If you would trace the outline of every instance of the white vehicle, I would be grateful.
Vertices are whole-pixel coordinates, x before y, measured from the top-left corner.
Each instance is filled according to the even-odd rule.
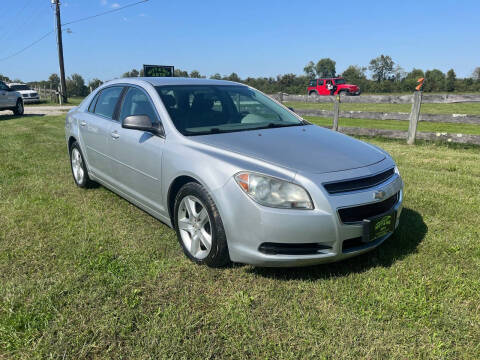
[[[5,84],[4,82],[0,81],[0,110],[11,110],[16,115],[23,115],[24,111],[24,103],[21,93],[17,92]]]
[[[8,86],[15,91],[20,93],[22,96],[23,100],[25,104],[32,103],[38,103],[40,100],[38,93],[34,90],[31,89],[28,85],[21,83],[9,83]]]

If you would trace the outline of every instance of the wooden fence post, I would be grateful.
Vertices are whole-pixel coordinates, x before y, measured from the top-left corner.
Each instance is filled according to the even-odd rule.
[[[412,145],[415,143],[418,121],[419,121],[421,104],[422,100],[422,91],[415,91],[413,97],[413,101],[409,121],[409,126],[407,138],[407,144]]]
[[[333,129],[334,131],[338,131],[338,125],[340,102],[340,97],[338,94],[335,98],[334,102],[334,106],[333,123]]]
[[[61,89],[59,85],[58,92],[58,96],[60,106],[61,105],[63,105],[63,98],[62,94],[60,90]]]

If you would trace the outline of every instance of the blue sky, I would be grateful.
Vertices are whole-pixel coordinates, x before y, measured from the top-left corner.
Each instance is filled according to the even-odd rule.
[[[143,4],[68,27],[73,32],[64,34],[65,65],[67,74],[80,73],[87,81],[95,77],[106,80],[116,77],[133,68],[141,68],[143,64],[166,64],[190,71],[196,69],[206,76],[218,72],[223,75],[235,72],[243,78],[250,76],[273,76],[286,73],[303,74],[303,67],[308,61],[328,57],[337,61],[337,72],[341,72],[350,64],[366,66],[371,59],[383,53],[390,56],[407,71],[413,68],[448,70],[453,67],[459,77],[469,76],[476,66],[480,66],[480,1],[474,0],[330,1],[271,0],[214,1],[150,0]],[[0,59],[21,49],[54,28],[54,16],[49,0],[0,0]],[[55,35],[51,35],[20,55],[0,62],[0,74],[28,81],[45,79],[58,69]],[[66,22],[128,4],[136,0],[63,0],[61,21]]]

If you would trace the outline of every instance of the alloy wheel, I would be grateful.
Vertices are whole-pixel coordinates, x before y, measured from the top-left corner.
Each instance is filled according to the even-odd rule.
[[[187,251],[194,257],[198,259],[204,259],[209,255],[212,244],[212,228],[210,218],[205,206],[197,197],[190,195],[183,197],[178,208],[177,219],[178,228],[184,245]]]
[[[78,184],[82,184],[85,176],[83,165],[83,160],[81,155],[78,149],[74,147],[72,150],[71,155],[71,161],[73,173],[75,180]]]

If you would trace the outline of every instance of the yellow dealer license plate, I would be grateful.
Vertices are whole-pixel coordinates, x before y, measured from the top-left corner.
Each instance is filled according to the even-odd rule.
[[[387,235],[393,232],[395,227],[395,212],[390,212],[392,213],[382,215],[371,219],[364,220],[364,229],[363,242],[369,242],[374,241]]]

